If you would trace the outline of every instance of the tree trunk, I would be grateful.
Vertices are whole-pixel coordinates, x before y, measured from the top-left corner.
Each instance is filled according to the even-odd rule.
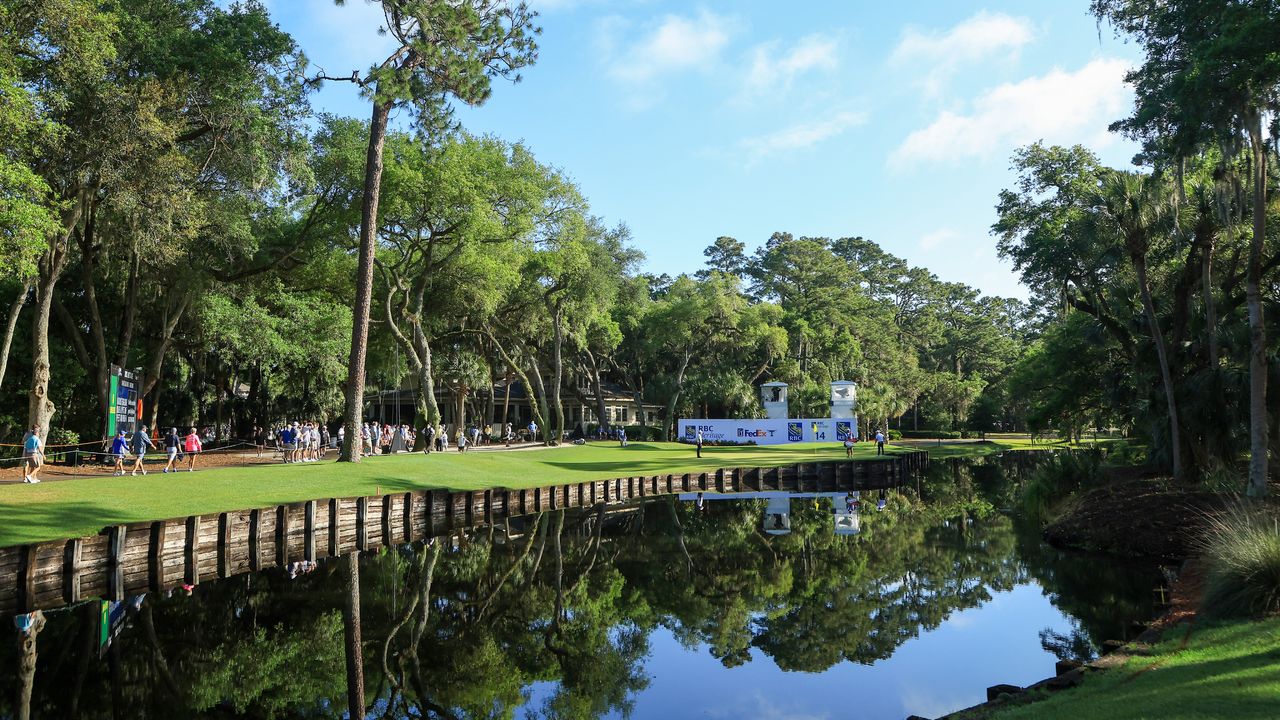
[[[7,319],[3,339],[0,343],[0,387],[2,389],[12,342],[21,310],[26,304],[32,283],[29,278],[24,283],[19,293],[12,304]]]
[[[501,422],[505,431],[505,425],[509,420],[510,397],[512,380],[514,379],[514,374],[509,369],[505,376],[505,381],[503,411]]]
[[[419,409],[423,416],[423,427],[438,425],[440,418],[440,412],[435,396],[433,362],[432,350],[428,341],[419,328],[415,327],[414,332],[418,355],[420,359],[418,370],[419,400]]]
[[[566,424],[562,399],[563,371],[562,349],[563,345],[563,312],[558,304],[553,311],[553,333],[554,337],[553,350],[553,366],[552,395],[554,406],[556,428],[553,436],[557,443],[563,441]]]
[[[344,628],[347,686],[349,717],[355,720],[365,718],[365,707],[361,628],[361,612],[358,552],[352,551],[345,556],[346,581],[344,611]]]
[[[366,162],[355,301],[353,305],[353,322],[344,415],[345,437],[339,461],[359,462],[361,453],[360,428],[362,417],[366,359],[373,285],[374,257],[376,248],[378,207],[383,161],[383,153],[391,102],[379,99],[375,91]]]
[[[592,388],[595,398],[597,420],[599,427],[608,429],[609,425],[606,415],[606,410],[600,370],[593,353],[588,349],[585,353],[590,365]],[[637,416],[643,428],[644,422],[642,406],[637,402]]]
[[[38,434],[42,441],[46,439],[51,420],[57,409],[47,396],[51,373],[49,361],[48,329],[56,284],[65,265],[67,247],[72,231],[78,222],[89,197],[88,191],[81,190],[77,200],[63,215],[62,231],[59,237],[52,239],[41,260],[39,276],[36,285],[36,311],[33,319],[32,340],[32,373],[28,412],[28,427],[38,427]]]
[[[676,388],[668,400],[664,422],[664,435],[667,440],[671,440],[676,432],[676,425],[675,410],[679,397],[682,392],[685,373],[691,358],[691,352],[685,352],[676,379]]]
[[[20,658],[19,663],[19,687],[16,718],[20,720],[29,720],[30,716],[32,694],[37,662],[37,636],[45,625],[45,619],[41,611],[36,611],[34,622],[28,631],[19,635]]]
[[[1217,312],[1212,283],[1212,266],[1215,244],[1212,232],[1208,232],[1201,242],[1201,285],[1205,316],[1205,329],[1207,337],[1209,369],[1216,371],[1220,368],[1220,349],[1217,325]]]
[[[537,396],[543,408],[549,408],[545,387],[537,356],[530,353],[530,370],[535,383]],[[540,429],[543,435],[544,444],[550,444],[551,438],[550,423],[548,418],[538,413],[537,420]],[[533,392],[527,392],[532,409],[534,405]]]
[[[132,339],[136,322],[137,293],[139,284],[140,262],[135,239],[135,244],[131,251],[131,259],[129,283],[126,292],[123,320],[119,329],[116,357],[116,364],[123,368],[127,367],[131,350]]]
[[[1266,402],[1268,369],[1261,283],[1266,213],[1266,150],[1263,143],[1261,113],[1256,113],[1248,125],[1253,161],[1253,229],[1247,271],[1246,298],[1250,336],[1250,456],[1247,494],[1251,497],[1264,497],[1268,491],[1268,419]]]
[[[466,388],[460,387],[455,390],[455,431],[463,431],[465,434],[466,426],[465,422],[466,414]]]
[[[1176,481],[1184,480],[1181,454],[1180,423],[1168,355],[1163,335],[1156,314],[1147,277],[1145,256],[1134,254],[1132,258],[1137,274],[1144,308],[1155,345],[1166,401],[1170,425],[1170,440],[1173,476]]]

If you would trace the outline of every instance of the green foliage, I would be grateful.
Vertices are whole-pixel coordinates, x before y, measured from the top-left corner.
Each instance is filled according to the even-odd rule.
[[[1209,617],[1229,617],[1250,616],[1280,611],[1280,515],[1274,506],[1255,504],[1233,504],[1223,513],[1212,518],[1201,545],[1203,561],[1206,569],[1205,590],[1199,609]]]
[[[1055,453],[1045,462],[1039,465],[1024,486],[1019,499],[1021,512],[1027,517],[1042,520],[1051,519],[1066,501],[1082,490],[1099,485],[1102,454],[1099,450],[1076,450]]]
[[[256,628],[248,637],[210,650],[190,669],[192,680],[189,689],[193,710],[204,712],[226,703],[240,714],[251,708],[267,717],[282,716],[285,711],[316,707],[323,698],[339,698],[344,692],[343,620],[340,612],[332,611],[314,618],[301,627]]]

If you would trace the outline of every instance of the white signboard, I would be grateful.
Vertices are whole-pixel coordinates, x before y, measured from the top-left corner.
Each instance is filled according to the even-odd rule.
[[[678,421],[680,437],[689,442],[695,441],[697,432],[701,430],[704,442],[731,442],[741,444],[767,445],[806,442],[843,442],[847,436],[857,438],[857,419],[806,418],[802,419],[683,419]]]

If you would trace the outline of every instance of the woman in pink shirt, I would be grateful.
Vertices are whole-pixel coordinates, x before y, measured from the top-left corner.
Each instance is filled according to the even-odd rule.
[[[196,457],[202,450],[202,444],[195,427],[191,427],[189,433],[184,439],[184,450],[188,458],[188,472],[193,471]]]

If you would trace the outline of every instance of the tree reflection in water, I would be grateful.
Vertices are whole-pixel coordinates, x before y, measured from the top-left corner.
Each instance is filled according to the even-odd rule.
[[[99,660],[97,605],[49,612],[37,655],[22,653],[17,642],[0,645],[0,660],[18,682],[23,658],[36,660],[30,717],[341,717],[356,702],[370,717],[507,718],[516,716],[585,718],[628,713],[650,680],[645,667],[654,631],[667,630],[692,653],[703,647],[727,667],[766,660],[787,671],[819,672],[846,661],[868,664],[890,657],[905,641],[936,628],[952,614],[1033,579],[1077,622],[1074,635],[1041,635],[1046,646],[1063,655],[1081,655],[1149,613],[1151,577],[1109,564],[1047,550],[1029,529],[999,513],[1023,474],[1017,463],[937,464],[916,488],[890,494],[887,511],[863,513],[858,536],[834,533],[830,498],[794,499],[787,536],[761,533],[764,500],[696,503],[663,496],[629,508],[556,510],[418,545],[361,556],[358,568],[340,557],[292,580],[283,572],[265,572],[199,586],[192,597],[149,595],[116,638],[108,659]],[[0,717],[21,715],[21,684],[0,698]]]

